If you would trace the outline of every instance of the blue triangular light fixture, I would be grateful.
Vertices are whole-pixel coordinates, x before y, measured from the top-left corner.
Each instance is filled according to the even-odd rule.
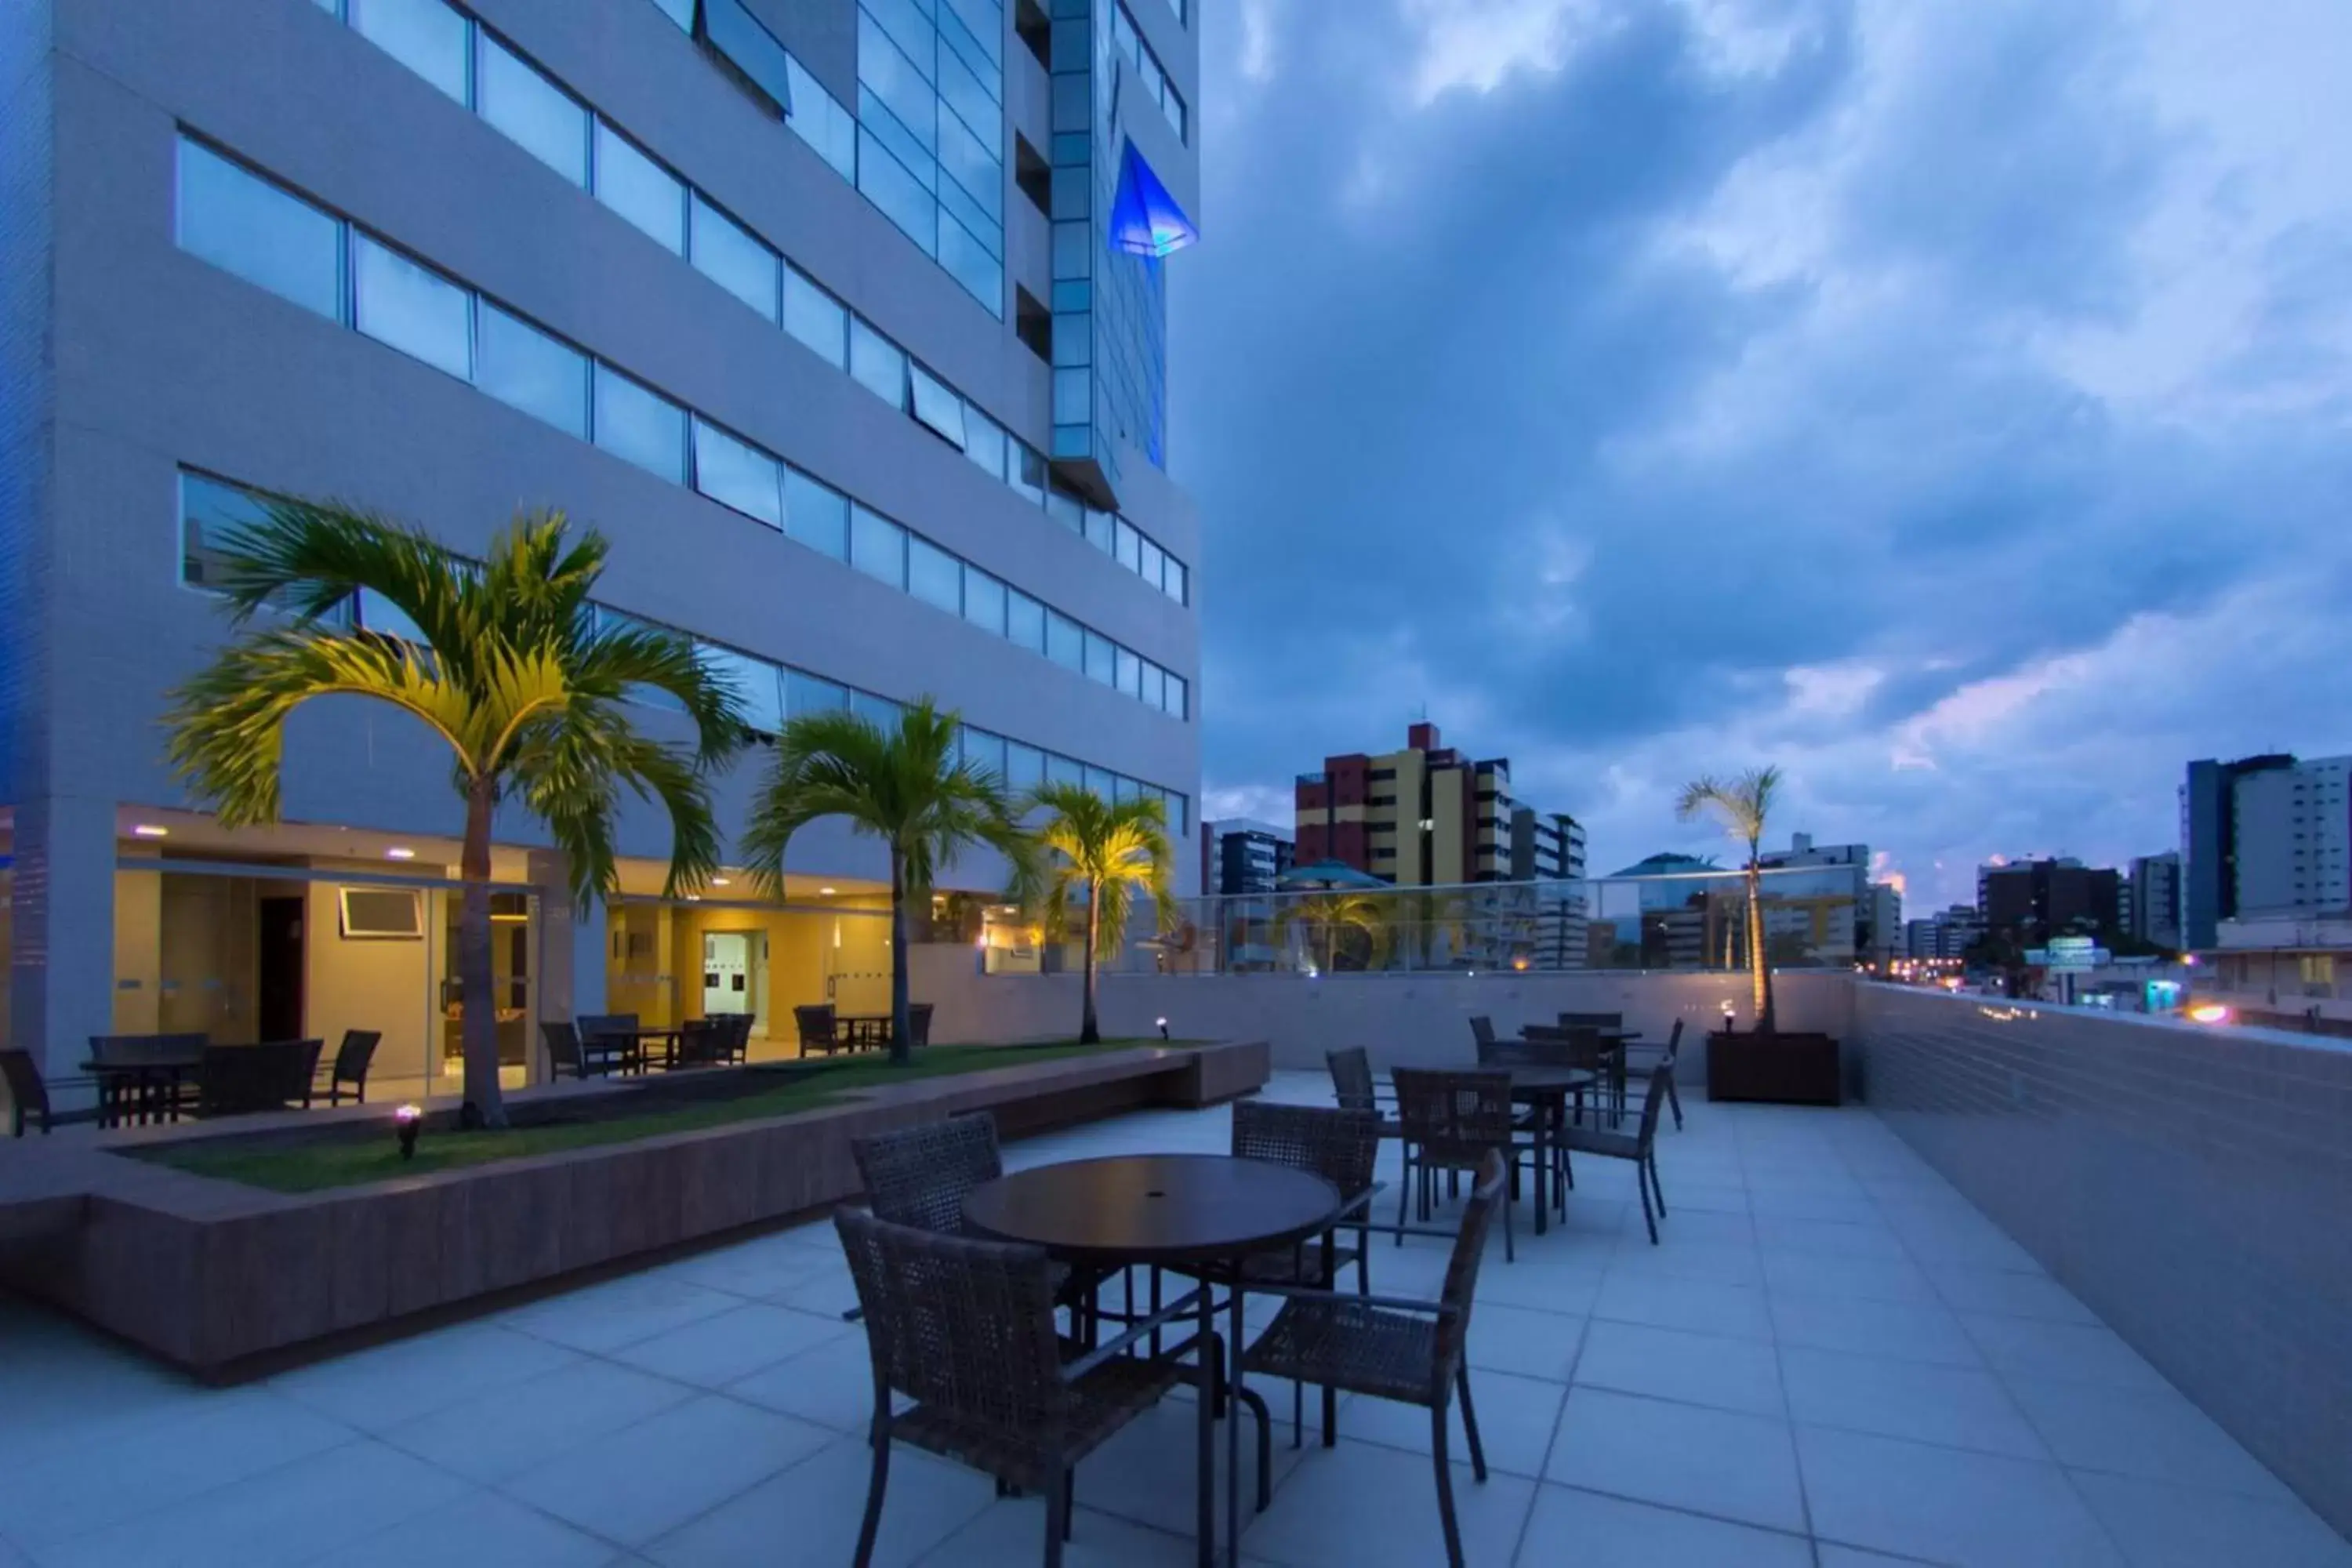
[[[1115,247],[1131,253],[1161,258],[1198,241],[1198,231],[1129,140],[1124,143],[1119,178],[1109,223],[1109,240]]]

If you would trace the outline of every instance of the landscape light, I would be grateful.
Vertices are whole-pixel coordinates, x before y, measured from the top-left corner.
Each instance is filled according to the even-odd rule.
[[[1170,1038],[1169,1021],[1164,1016],[1156,1019],[1156,1026],[1160,1037],[1164,1042]]]
[[[414,1103],[401,1105],[394,1112],[395,1130],[402,1159],[412,1161],[424,1114],[422,1109]]]

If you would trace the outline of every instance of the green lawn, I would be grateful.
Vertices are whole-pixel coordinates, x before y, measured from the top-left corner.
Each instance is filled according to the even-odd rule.
[[[945,1046],[923,1048],[908,1068],[870,1058],[826,1063],[801,1079],[762,1093],[608,1119],[511,1129],[498,1132],[425,1130],[412,1161],[402,1161],[389,1123],[371,1123],[364,1132],[299,1142],[228,1139],[142,1149],[137,1156],[182,1170],[293,1194],[665,1135],[818,1109],[839,1102],[858,1088],[1045,1061],[1162,1043],[1155,1039],[1114,1039],[1093,1046],[1066,1044],[1028,1047]]]

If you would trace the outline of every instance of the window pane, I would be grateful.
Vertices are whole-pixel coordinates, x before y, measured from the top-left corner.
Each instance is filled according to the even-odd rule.
[[[1006,436],[1003,428],[967,403],[964,413],[967,454],[976,465],[1000,481],[1005,479]]]
[[[785,524],[789,536],[836,561],[847,561],[849,553],[849,505],[846,497],[796,469],[787,467],[784,473]]]
[[[1166,711],[1181,719],[1188,718],[1188,685],[1184,679],[1172,672],[1166,675]]]
[[[790,94],[786,122],[842,179],[856,182],[856,129],[854,118],[794,58],[786,58]]]
[[[906,584],[906,531],[899,526],[861,506],[852,504],[851,563],[860,571],[903,590]]]
[[[1141,535],[1122,519],[1117,522],[1116,557],[1129,570],[1139,574],[1142,573]]]
[[[1006,764],[1005,778],[1009,787],[1018,790],[1031,789],[1045,782],[1045,755],[1040,750],[1009,740],[1006,745]]]
[[[1076,498],[1057,489],[1047,493],[1045,504],[1049,516],[1074,532],[1083,535],[1084,528],[1085,508]]]
[[[921,539],[909,537],[908,549],[909,590],[916,597],[952,614],[961,615],[961,565],[957,558]]]
[[[594,444],[672,482],[686,482],[687,416],[681,407],[599,362],[594,372]]]
[[[1048,658],[1072,670],[1082,672],[1085,667],[1085,637],[1081,628],[1056,612],[1047,610],[1046,615]]]
[[[373,43],[461,104],[467,101],[467,19],[442,0],[350,0],[351,26]]]
[[[1141,539],[1139,542],[1140,574],[1148,583],[1156,588],[1162,584],[1166,557],[1160,548],[1148,539]]]
[[[322,212],[184,137],[178,145],[177,239],[182,249],[331,320],[341,320],[341,224]]]
[[[787,716],[798,717],[809,712],[845,710],[848,705],[848,691],[844,687],[796,670],[787,670],[785,679]]]
[[[852,317],[849,325],[851,374],[860,383],[891,406],[903,410],[907,407],[907,358],[901,350],[860,318]]]
[[[1034,504],[1042,502],[1045,493],[1046,474],[1045,460],[1042,454],[1014,438],[1008,461],[1007,482]]]
[[[796,268],[786,267],[783,286],[783,324],[787,331],[837,369],[847,364],[845,342],[848,314],[840,302]]]
[[[851,711],[887,732],[895,731],[899,726],[902,710],[900,705],[889,700],[861,691],[852,691],[850,700]]]
[[[1108,686],[1116,686],[1116,646],[1107,637],[1089,629],[1085,631],[1085,672],[1089,678]]]
[[[471,297],[468,291],[362,236],[353,236],[355,323],[362,332],[460,378],[471,380]]]
[[[741,700],[746,728],[772,735],[782,728],[783,713],[780,685],[781,671],[776,666],[728,648],[697,643],[697,660],[709,671],[730,679]]]
[[[483,391],[583,440],[588,436],[589,363],[584,355],[483,300],[478,305],[476,380]]]
[[[478,33],[477,90],[479,113],[495,128],[578,186],[588,184],[589,115],[583,106],[534,68],[519,58],[488,33]]]
[[[1007,590],[1007,637],[1020,646],[1038,653],[1046,652],[1045,611],[1039,602],[1016,590]]]
[[[220,568],[218,548],[224,536],[232,530],[254,526],[267,520],[263,500],[245,491],[184,471],[180,477],[183,546],[182,581],[192,584],[215,585]]]
[[[1003,320],[1003,264],[985,244],[974,238],[962,224],[942,211],[940,224],[938,258],[942,267],[993,315]]]
[[[1123,775],[1114,775],[1111,781],[1111,798],[1116,803],[1123,803],[1136,798],[1139,787],[1136,782]]]
[[[373,589],[362,587],[357,594],[357,623],[362,628],[421,646],[430,646],[428,640],[411,617]]]
[[[698,195],[692,197],[690,246],[692,265],[772,322],[778,320],[778,277],[781,261],[777,254]]]
[[[1090,764],[1084,764],[1083,769],[1083,786],[1089,792],[1107,801],[1111,798],[1114,775],[1108,771]]]
[[[1002,780],[1005,775],[1007,743],[1004,737],[966,726],[961,736],[962,757],[965,763]]]
[[[782,521],[778,461],[698,418],[694,421],[695,486],[702,494],[781,530]]]
[[[654,0],[655,4],[681,29],[691,31],[696,9],[696,0]]]
[[[1117,554],[1116,529],[1117,520],[1113,514],[1087,508],[1085,514],[1085,536],[1088,542],[1107,554]]]
[[[928,152],[936,146],[937,96],[925,70],[860,6],[858,20],[857,73],[862,94],[869,93],[900,121],[920,147]],[[927,34],[930,29],[917,22],[916,26]],[[861,110],[861,123],[870,117]]]
[[[1163,709],[1165,699],[1164,682],[1166,674],[1160,667],[1149,661],[1142,661],[1140,697],[1146,705],[1156,710]]]
[[[1049,781],[1055,784],[1084,786],[1086,769],[1078,762],[1058,754],[1048,754],[1046,761],[1046,771]]]
[[[1137,656],[1124,647],[1114,647],[1114,672],[1112,684],[1119,689],[1131,695],[1140,695],[1140,661]]]
[[[936,197],[870,130],[861,123],[858,141],[858,184],[860,191],[929,256],[937,254]]]
[[[595,194],[598,200],[673,252],[685,253],[685,192],[681,183],[600,118],[595,125]]]
[[[965,446],[962,399],[919,365],[909,366],[913,395],[913,409],[916,418],[960,449]]]
[[[736,0],[704,0],[704,22],[710,42],[783,110],[791,103],[790,57],[773,36]]]
[[[1182,563],[1171,556],[1167,561],[1163,582],[1164,590],[1169,596],[1180,604],[1189,603],[1189,570]]]
[[[968,566],[964,570],[963,591],[963,614],[967,620],[1000,637],[1005,635],[1007,590],[1001,581],[976,568]]]

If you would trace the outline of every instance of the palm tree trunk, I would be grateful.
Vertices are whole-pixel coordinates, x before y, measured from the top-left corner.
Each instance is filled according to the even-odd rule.
[[[1097,954],[1099,931],[1099,904],[1101,887],[1098,882],[1089,885],[1083,964],[1083,997],[1080,1044],[1095,1044],[1100,1041],[1097,998]]]
[[[910,1009],[904,864],[900,852],[894,847],[891,856],[891,913],[892,992],[891,1058],[894,1066],[911,1065]]]
[[[491,875],[490,839],[494,797],[490,782],[482,778],[468,787],[466,830],[461,862],[462,899],[458,956],[465,1119],[469,1123],[494,1129],[508,1126],[499,1078],[489,883]]]
[[[1760,867],[1752,854],[1747,871],[1748,916],[1748,920],[1752,1004],[1756,1032],[1768,1034],[1775,1032],[1773,1003],[1766,949],[1765,918],[1761,906],[1761,884]]]

